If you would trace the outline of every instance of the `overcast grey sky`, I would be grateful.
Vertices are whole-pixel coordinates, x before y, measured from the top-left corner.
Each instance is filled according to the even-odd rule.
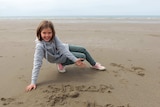
[[[0,0],[0,16],[64,16],[91,15],[160,15],[160,0]]]

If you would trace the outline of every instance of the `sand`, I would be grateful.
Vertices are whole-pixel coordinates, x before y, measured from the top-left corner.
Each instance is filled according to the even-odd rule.
[[[94,58],[98,62],[104,65],[108,69],[105,71],[99,71],[91,69],[89,64],[85,61],[87,68],[80,68],[74,65],[67,66],[67,72],[63,74],[58,73],[57,69],[55,64],[50,64],[44,59],[37,83],[37,89],[30,92],[25,92],[25,88],[30,82],[32,68],[34,49],[35,45],[34,41],[36,28],[41,20],[42,19],[1,19],[0,22],[0,66],[1,70],[0,75],[0,107],[159,107],[160,105],[159,99],[160,99],[160,56],[160,23],[149,23],[145,20],[137,22],[132,22],[124,20],[116,21],[108,19],[104,20],[86,20],[88,19],[80,20],[65,20],[63,19],[59,20],[51,19],[54,23],[57,34],[62,41],[66,43],[84,46]]]

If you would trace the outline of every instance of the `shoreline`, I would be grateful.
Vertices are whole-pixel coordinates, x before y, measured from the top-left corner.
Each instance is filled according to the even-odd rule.
[[[156,16],[152,15],[154,16],[148,15],[141,16],[136,15],[126,16],[120,15],[118,16],[115,15],[111,16],[0,16],[0,20],[5,21],[10,20],[14,21],[13,20],[17,21],[20,20],[53,20],[54,22],[61,23],[139,23],[137,24],[142,23],[149,23],[153,24],[151,23],[157,24],[155,23],[159,24],[160,22],[160,16]]]

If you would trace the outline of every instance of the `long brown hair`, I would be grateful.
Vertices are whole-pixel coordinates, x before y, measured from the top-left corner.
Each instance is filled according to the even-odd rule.
[[[45,20],[41,22],[37,28],[37,32],[35,33],[38,35],[36,35],[38,39],[38,40],[42,41],[41,32],[43,29],[47,28],[51,28],[52,32],[52,36],[51,41],[55,35],[55,30],[52,22],[47,20]]]

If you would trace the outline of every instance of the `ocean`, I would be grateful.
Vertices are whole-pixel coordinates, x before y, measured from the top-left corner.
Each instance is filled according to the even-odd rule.
[[[27,20],[29,19],[34,20],[32,19],[37,20],[53,20],[58,23],[78,23],[76,22],[83,23],[89,23],[93,22],[97,23],[95,22],[102,23],[155,23],[159,24],[160,22],[160,16],[135,16],[137,15],[131,16],[125,16],[127,15],[121,16],[117,16],[113,15],[115,16],[0,16],[0,20],[20,20],[24,19],[23,20],[27,19]]]

